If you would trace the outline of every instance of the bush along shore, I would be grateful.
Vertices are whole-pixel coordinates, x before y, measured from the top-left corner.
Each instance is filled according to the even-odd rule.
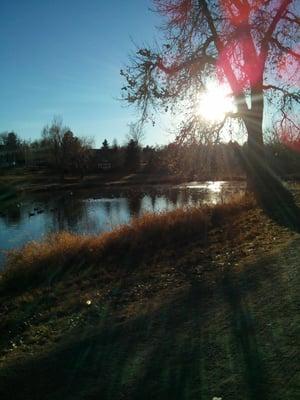
[[[224,205],[175,211],[159,215],[147,215],[115,230],[97,237],[85,237],[62,233],[51,237],[45,242],[28,244],[22,250],[11,253],[5,270],[0,277],[0,399],[211,399],[216,396],[225,399],[295,399],[299,385],[297,339],[299,332],[299,319],[296,306],[299,292],[300,234],[274,223],[252,200],[239,200]]]

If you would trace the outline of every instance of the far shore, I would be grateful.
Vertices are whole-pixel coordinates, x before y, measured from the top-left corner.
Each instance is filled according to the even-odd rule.
[[[13,188],[17,192],[40,192],[52,190],[69,190],[84,189],[100,187],[119,187],[139,185],[154,185],[169,184],[174,185],[194,181],[200,182],[211,181],[245,181],[245,176],[222,176],[213,178],[208,176],[188,176],[163,173],[127,172],[114,172],[90,173],[82,177],[74,175],[74,176],[66,174],[63,179],[57,174],[50,173],[45,171],[38,172],[25,169],[16,169],[0,174],[0,185],[6,185]]]

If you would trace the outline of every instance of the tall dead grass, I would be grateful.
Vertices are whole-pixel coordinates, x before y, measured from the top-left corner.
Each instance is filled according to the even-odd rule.
[[[205,242],[209,230],[223,224],[239,213],[253,207],[255,203],[250,199],[239,199],[227,204],[197,208],[179,209],[170,212],[159,214],[147,214],[139,218],[134,218],[130,224],[121,226],[109,232],[96,236],[79,236],[64,232],[50,236],[43,242],[30,242],[20,250],[13,251],[9,254],[6,268],[0,277],[0,290],[15,290],[27,288],[42,283],[50,285],[54,281],[61,278],[70,271],[74,272],[88,268],[106,269],[107,265],[112,266],[121,265],[129,267],[147,256],[169,247],[175,248],[191,241],[201,239]],[[125,258],[128,262],[124,262]]]

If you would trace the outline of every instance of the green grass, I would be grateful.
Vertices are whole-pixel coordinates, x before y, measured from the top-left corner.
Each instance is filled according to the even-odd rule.
[[[238,202],[214,208],[183,210],[157,216],[149,215],[115,231],[98,237],[79,237],[63,234],[51,238],[45,243],[28,245],[20,252],[12,254],[7,272],[2,275],[0,286],[1,313],[0,332],[0,399],[6,399],[167,399],[211,399],[215,396],[225,399],[296,399],[299,388],[297,341],[299,334],[299,320],[296,307],[299,289],[300,235],[273,223],[251,202]]]

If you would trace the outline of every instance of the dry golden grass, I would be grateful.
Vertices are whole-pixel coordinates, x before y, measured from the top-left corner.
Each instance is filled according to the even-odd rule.
[[[70,234],[65,232],[49,236],[44,242],[30,242],[20,250],[11,252],[8,257],[7,266],[0,279],[0,288],[17,290],[34,285],[39,282],[51,283],[55,279],[59,278],[70,270],[74,271],[84,268],[105,268],[108,262],[115,265],[125,254],[130,255],[131,260],[153,254],[156,250],[160,250],[171,246],[176,247],[195,239],[206,240],[208,230],[221,225],[232,216],[242,211],[253,207],[254,201],[250,199],[236,199],[227,204],[197,208],[179,209],[170,212],[158,214],[147,214],[139,218],[135,218],[130,224],[121,226],[110,232],[97,236],[82,236]]]

